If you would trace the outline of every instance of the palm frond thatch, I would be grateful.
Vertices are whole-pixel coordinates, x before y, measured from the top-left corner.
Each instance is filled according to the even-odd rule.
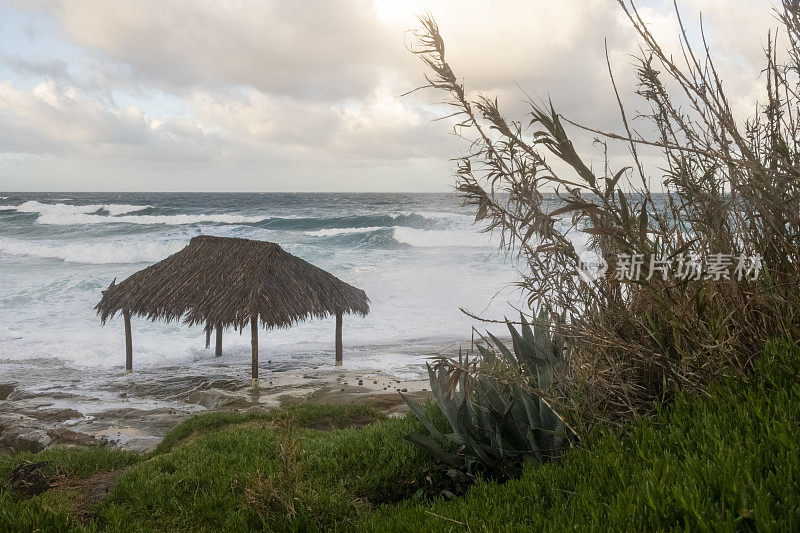
[[[103,323],[122,310],[153,320],[181,320],[188,325],[203,324],[242,329],[257,312],[263,327],[286,327],[305,319],[347,313],[366,315],[369,311],[369,300],[364,291],[346,283],[329,273],[285,251],[275,243],[237,238],[199,236],[193,238],[184,249],[132,275],[118,284],[111,284],[96,307]]]

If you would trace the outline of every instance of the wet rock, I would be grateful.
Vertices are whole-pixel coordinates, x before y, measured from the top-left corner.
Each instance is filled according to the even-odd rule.
[[[140,438],[135,438],[127,440],[124,444],[124,449],[140,453],[146,453],[154,450],[162,439],[158,437],[144,437]],[[114,445],[121,444],[122,443],[117,443]]]
[[[16,388],[16,383],[0,383],[0,400],[6,400],[9,396]]]
[[[73,409],[66,408],[62,409],[52,409],[38,409],[36,412],[36,418],[40,421],[48,423],[50,422],[55,423],[59,423],[67,420],[83,418],[83,413],[80,412]]]
[[[31,426],[36,424],[36,420],[30,416],[14,413],[2,413],[0,416],[0,431],[4,428],[19,426]]]
[[[239,406],[246,403],[240,396],[229,394],[225,392],[216,390],[199,390],[190,392],[186,397],[186,402],[192,404],[201,405],[209,409],[215,409],[225,407],[229,408]]]
[[[0,443],[16,451],[28,451],[36,453],[46,448],[52,439],[44,430],[21,427],[5,427],[0,435]]]
[[[92,436],[65,428],[57,428],[47,431],[48,436],[52,439],[49,446],[87,447],[99,444],[97,440]]]

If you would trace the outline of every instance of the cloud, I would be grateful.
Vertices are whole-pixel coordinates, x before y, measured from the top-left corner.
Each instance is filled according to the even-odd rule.
[[[375,22],[370,3],[360,0],[343,3],[317,0],[300,4],[276,1],[265,2],[197,0],[186,2],[170,0],[139,0],[135,2],[111,3],[101,0],[88,0],[83,2],[60,1],[39,2],[39,7],[58,19],[65,36],[72,42],[105,55],[109,59],[132,66],[132,76],[170,91],[182,92],[188,89],[245,85],[268,93],[316,98],[356,96],[372,90],[376,76],[386,64],[402,55],[402,50],[392,47]]]
[[[0,151],[13,153],[46,154],[84,159],[113,160],[126,159],[132,162],[144,159],[185,160],[192,158],[208,159],[207,145],[219,141],[190,121],[175,119],[164,121],[151,120],[142,109],[135,106],[113,108],[92,99],[75,87],[59,85],[52,81],[40,82],[30,91],[15,89],[10,82],[0,82]]]
[[[197,189],[213,182],[214,173],[229,178],[229,188],[284,189],[293,184],[304,190],[352,189],[356,184],[372,190],[447,189],[451,180],[449,159],[467,147],[450,136],[449,121],[432,122],[449,111],[433,103],[445,95],[422,91],[403,98],[399,95],[423,83],[423,64],[407,50],[417,14],[428,11],[436,17],[447,43],[448,59],[471,93],[497,96],[510,118],[524,118],[527,95],[540,100],[551,98],[559,111],[588,125],[619,132],[621,125],[605,62],[606,42],[618,85],[631,116],[644,106],[635,96],[631,54],[637,51],[637,37],[614,0],[506,0],[501,2],[428,0],[404,2],[389,0],[318,1],[299,3],[278,1],[148,0],[125,2],[48,0],[0,1],[0,16],[5,9],[50,22],[23,26],[37,28],[37,53],[0,45],[0,61],[11,75],[0,79],[0,154],[25,154],[0,177],[0,190],[12,170],[48,189],[62,188],[66,169],[98,177],[93,188],[104,189],[103,175],[129,176],[129,189],[148,188],[160,182],[151,175],[170,174],[169,188]],[[775,25],[766,2],[685,0],[681,9],[695,40],[699,38],[697,20],[701,8],[719,65],[737,111],[750,113],[759,90],[760,50],[768,27]],[[670,2],[657,0],[644,5],[640,11],[669,50],[679,54],[677,25]],[[588,157],[598,156],[589,136],[581,145]],[[22,168],[23,160],[37,170],[38,179]],[[59,40],[71,48],[68,56],[60,53]]]

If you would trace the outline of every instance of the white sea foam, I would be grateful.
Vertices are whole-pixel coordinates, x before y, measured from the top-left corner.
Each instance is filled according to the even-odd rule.
[[[36,201],[28,201],[16,207],[18,212],[49,214],[82,214],[95,213],[101,210],[108,212],[110,216],[115,216],[143,210],[152,207],[148,205],[108,204],[71,205],[62,203],[50,204],[43,203]]]
[[[123,223],[149,225],[157,224],[174,225],[180,225],[202,223],[217,223],[230,224],[253,223],[261,221],[266,217],[252,217],[239,215],[219,214],[203,214],[191,215],[187,214],[171,215],[141,215],[129,214],[152,207],[148,205],[109,204],[72,205],[64,204],[46,204],[35,201],[29,201],[17,206],[6,206],[15,209],[19,212],[38,213],[37,223],[52,225],[69,225]],[[108,212],[108,215],[95,214],[100,210]]]
[[[472,225],[474,221],[473,215],[443,211],[396,211],[388,215],[394,220],[401,217],[418,216],[432,221],[449,223],[449,225],[466,226]]]
[[[304,232],[304,235],[315,237],[326,237],[347,234],[368,233],[387,228],[379,226],[373,226],[371,227],[349,228],[331,228]]]
[[[122,223],[149,225],[161,224],[168,225],[180,225],[204,223],[243,224],[261,222],[265,217],[258,217],[222,214],[206,214],[190,215],[186,214],[174,215],[135,215],[109,216],[86,214],[57,214],[50,213],[41,215],[37,221],[41,224],[62,225],[93,224]]]
[[[449,247],[463,247],[472,248],[493,247],[497,246],[490,235],[480,233],[477,229],[427,230],[413,228],[402,226],[394,226],[390,228],[378,226],[371,227],[345,228],[330,228],[304,232],[304,235],[315,237],[326,237],[342,235],[368,233],[384,229],[392,229],[394,241],[416,247],[428,248]]]
[[[65,262],[91,264],[118,264],[155,262],[181,249],[187,244],[187,240],[174,240],[165,242],[153,241],[143,241],[67,242],[39,241],[26,241],[0,237],[0,253],[12,255],[59,259]]]
[[[415,213],[426,218],[434,220],[442,220],[460,223],[470,225],[474,222],[474,216],[470,214],[446,212],[423,211]]]
[[[393,237],[397,242],[415,247],[431,248],[446,247],[480,248],[497,246],[490,234],[481,233],[476,230],[426,230],[396,226],[393,229]]]

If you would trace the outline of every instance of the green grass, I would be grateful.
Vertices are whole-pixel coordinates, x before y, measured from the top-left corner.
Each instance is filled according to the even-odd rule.
[[[521,478],[502,484],[481,480],[465,497],[449,501],[423,502],[410,497],[422,483],[430,465],[429,458],[402,438],[420,425],[414,418],[389,419],[365,407],[304,405],[268,413],[202,415],[180,424],[151,455],[141,456],[101,449],[84,451],[57,450],[0,458],[0,480],[23,460],[46,460],[77,478],[130,465],[110,495],[93,507],[87,529],[145,531],[159,530],[216,531],[339,529],[367,531],[533,530],[793,530],[800,521],[800,349],[792,343],[771,343],[749,383],[728,380],[702,399],[681,397],[654,417],[613,432],[599,430],[589,435],[558,464],[528,465]],[[0,530],[65,530],[79,525],[72,519],[68,494],[51,490],[28,501],[19,501],[7,490],[0,490]],[[370,421],[365,427],[345,427]]]
[[[363,518],[358,529],[392,531],[449,531],[457,522],[474,530],[510,530],[530,527],[534,530],[729,530],[794,530],[800,522],[800,349],[792,344],[774,343],[769,347],[750,383],[727,381],[702,400],[681,397],[668,409],[621,432],[597,432],[587,437],[582,447],[572,450],[560,464],[529,465],[520,479],[501,484],[482,482],[457,501],[383,508]]]
[[[89,449],[51,449],[37,453],[23,452],[8,456],[0,456],[0,480],[6,480],[15,468],[25,461],[48,463],[45,470],[48,474],[65,476],[82,479],[97,473],[111,471],[131,465],[139,461],[141,457],[135,453],[97,447]],[[19,501],[0,483],[0,531],[79,531],[90,530],[94,528],[84,528],[76,524],[72,518],[72,496],[66,491],[52,490],[26,501]]]
[[[56,467],[65,474],[77,478],[84,478],[96,473],[113,470],[136,463],[140,460],[141,456],[133,452],[128,452],[113,448],[95,447],[97,448],[81,449],[57,448],[42,451],[38,453],[20,452],[12,455],[0,456],[0,480],[5,480],[15,468],[25,461],[42,462],[48,462],[48,472],[55,473]]]

